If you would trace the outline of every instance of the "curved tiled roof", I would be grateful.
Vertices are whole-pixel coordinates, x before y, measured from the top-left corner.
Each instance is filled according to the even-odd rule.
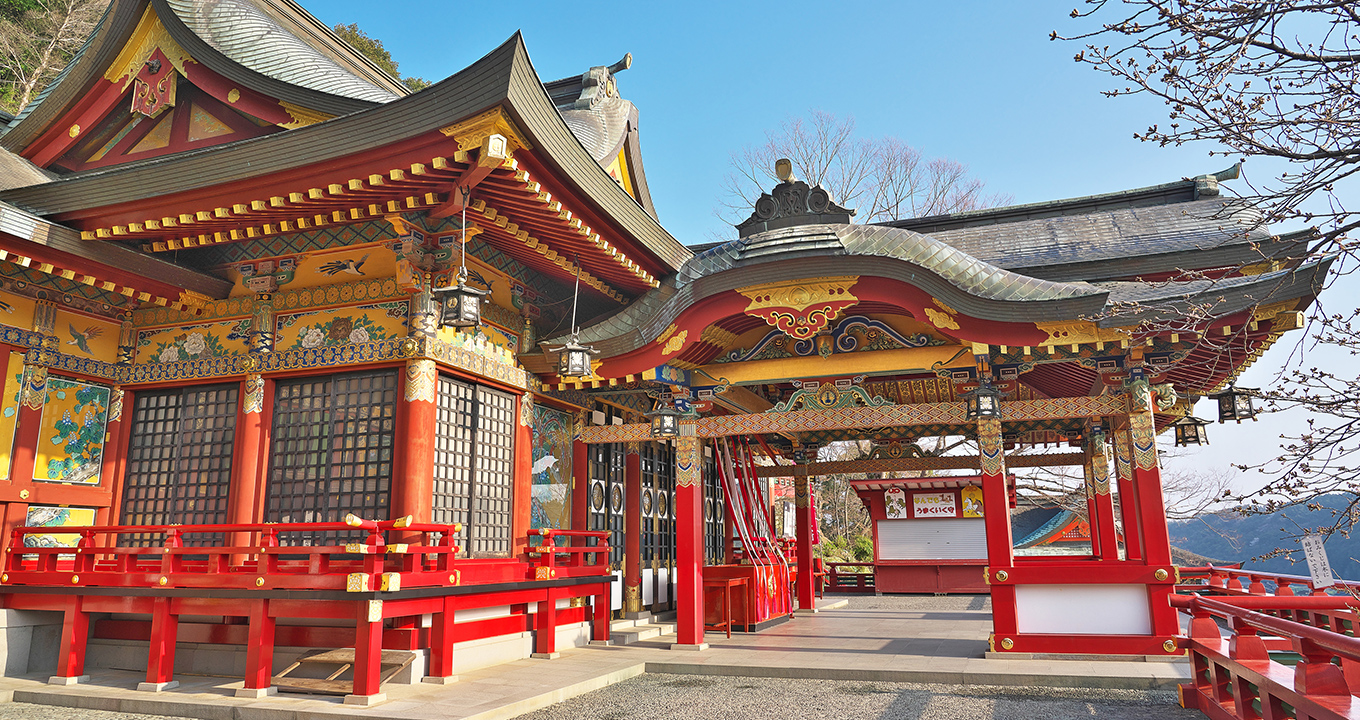
[[[647,335],[668,325],[681,310],[704,296],[729,288],[774,279],[761,271],[775,263],[832,261],[863,272],[873,258],[891,258],[907,265],[879,263],[883,274],[956,296],[949,301],[981,303],[995,309],[998,303],[1063,303],[1077,300],[1088,310],[1101,308],[1109,291],[1093,284],[1052,282],[1015,273],[981,261],[927,235],[894,227],[817,223],[775,229],[714,246],[686,261],[676,274],[611,317],[581,330],[580,340],[593,343],[634,333],[642,343],[653,339]],[[543,342],[560,345],[562,337]]]
[[[1105,291],[1091,284],[1082,282],[1066,283],[1043,280],[1022,275],[985,262],[933,237],[905,229],[884,226],[813,224],[768,231],[711,248],[687,262],[678,275],[678,285],[761,258],[784,259],[812,254],[881,256],[909,262],[934,273],[968,294],[991,300],[1014,301],[1057,300],[1101,294]]]
[[[192,32],[214,49],[245,67],[283,82],[330,94],[371,102],[389,102],[399,95],[359,76],[293,32],[252,0],[166,0],[166,4]]]
[[[973,256],[1007,268],[1062,274],[1061,266],[1129,258],[1131,248],[1142,256],[1219,248],[1228,245],[1241,245],[1267,239],[1272,235],[1263,228],[1259,211],[1229,198],[1215,198],[1149,207],[1123,208],[1099,212],[1038,218],[996,225],[979,225],[929,231],[932,236]]]

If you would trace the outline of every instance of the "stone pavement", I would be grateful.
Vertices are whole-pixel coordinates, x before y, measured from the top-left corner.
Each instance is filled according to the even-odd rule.
[[[342,705],[339,698],[286,694],[259,700],[234,698],[240,679],[180,675],[180,688],[157,695],[134,690],[142,675],[120,671],[92,671],[90,684],[67,687],[48,686],[39,678],[0,678],[0,699],[58,706],[229,720],[335,720],[339,718],[399,718],[413,720],[490,720],[517,716],[645,673],[897,683],[935,683],[953,686],[992,686],[1145,690],[1172,689],[1189,675],[1186,662],[1081,661],[983,658],[991,617],[984,597],[907,597],[825,598],[822,613],[795,619],[755,635],[708,633],[709,651],[670,651],[671,635],[624,646],[576,648],[553,660],[526,659],[464,674],[452,685],[385,686],[389,701],[368,709]]]

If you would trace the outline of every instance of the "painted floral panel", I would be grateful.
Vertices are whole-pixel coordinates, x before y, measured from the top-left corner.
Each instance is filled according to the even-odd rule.
[[[59,528],[74,527],[87,527],[95,524],[96,510],[92,508],[48,506],[35,506],[28,507],[25,523],[26,526]],[[69,548],[77,546],[80,536],[76,533],[61,533],[39,534],[25,534],[24,547],[58,547]]]
[[[403,300],[279,316],[277,327],[278,350],[306,349],[381,341],[405,336],[407,324],[407,303]]]
[[[49,375],[46,386],[46,393],[34,469],[34,480],[95,485],[99,483],[103,444],[105,439],[110,389]]]
[[[167,328],[140,330],[137,334],[137,359],[139,363],[165,363],[227,356],[247,353],[251,322],[249,318]]]
[[[569,414],[535,404],[533,414],[532,438],[533,450],[531,508],[531,528],[569,528],[571,523],[572,420]]]

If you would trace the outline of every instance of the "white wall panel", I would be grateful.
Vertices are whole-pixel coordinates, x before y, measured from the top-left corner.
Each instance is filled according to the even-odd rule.
[[[1020,633],[1115,635],[1151,635],[1149,598],[1146,585],[1069,584],[1065,585],[1016,585],[1017,628]]]
[[[987,556],[984,520],[979,518],[955,518],[951,519],[925,519],[877,520],[878,542],[878,558],[882,560],[985,560]]]

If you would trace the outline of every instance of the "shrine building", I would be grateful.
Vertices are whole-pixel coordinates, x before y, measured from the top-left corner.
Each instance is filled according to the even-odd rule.
[[[0,602],[54,633],[54,684],[87,681],[87,665],[145,670],[144,691],[170,690],[178,672],[203,671],[175,653],[177,643],[209,643],[244,656],[243,696],[262,697],[277,688],[344,694],[348,703],[378,703],[394,662],[426,682],[449,682],[470,669],[609,639],[612,618],[675,611],[678,651],[704,651],[705,625],[752,632],[815,611],[815,478],[832,473],[866,473],[856,487],[874,512],[879,591],[991,593],[995,651],[1168,655],[1180,652],[1157,438],[1193,424],[1190,399],[1222,391],[1283,333],[1300,328],[1331,263],[1304,259],[1310,234],[1271,234],[1220,189],[1237,168],[1147,188],[890,223],[861,224],[824,189],[798,180],[787,165],[727,242],[703,245],[670,235],[655,214],[642,162],[638,109],[620,93],[631,58],[545,83],[518,34],[449,78],[413,94],[291,1],[116,0],[70,66],[0,134],[0,338],[7,355],[0,426],[4,555]],[[1034,535],[1038,544],[1072,531],[1086,551],[1017,552],[1010,521],[1017,468],[1068,467],[1085,477],[1087,517]],[[315,650],[350,659],[352,680],[292,679],[283,666]],[[793,478],[796,540],[774,537],[768,478]],[[819,460],[818,449],[843,440],[872,440],[872,456],[850,461]],[[965,441],[948,454],[924,454],[916,441],[944,437]]]

